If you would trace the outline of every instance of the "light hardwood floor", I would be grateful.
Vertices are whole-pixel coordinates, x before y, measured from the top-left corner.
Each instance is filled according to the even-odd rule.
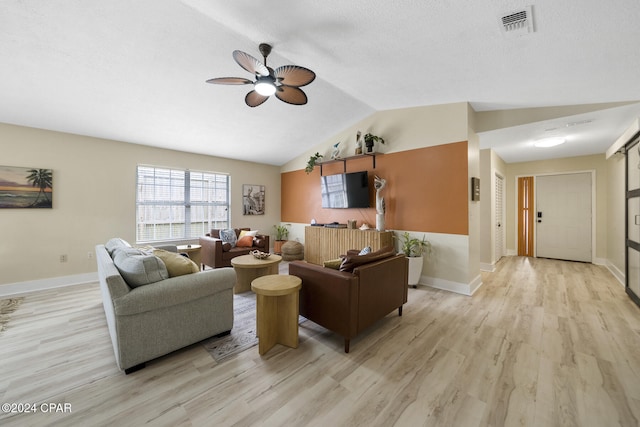
[[[517,426],[636,426],[640,419],[640,310],[627,297],[623,288],[603,266],[519,257],[505,257],[494,273],[483,273],[484,284],[472,298],[424,287],[409,290],[409,301],[400,317],[394,312],[352,341],[350,354],[343,353],[342,339],[309,322],[302,323],[298,350],[278,345],[261,358],[256,346],[219,365],[198,344],[149,363],[146,368],[127,377],[116,368],[97,285],[79,286],[27,295],[21,307],[13,314],[9,329],[0,335],[0,402],[70,403],[72,413],[7,415],[0,413],[0,425],[169,426],[285,425],[290,426]]]

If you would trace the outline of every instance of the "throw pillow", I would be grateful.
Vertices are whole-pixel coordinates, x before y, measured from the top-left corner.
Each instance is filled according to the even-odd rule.
[[[360,255],[365,255],[371,253],[372,250],[370,246],[368,246],[364,248],[357,254]]]
[[[233,247],[235,247],[237,242],[237,236],[234,230],[233,229],[230,229],[226,230],[221,230],[220,233],[220,237],[222,241],[228,243]]]
[[[126,241],[120,238],[111,238],[105,245],[105,249],[108,251],[109,255],[113,258],[115,250],[119,248],[131,248],[131,245]]]
[[[245,236],[257,237],[256,236],[259,230],[241,230],[238,238],[240,239],[241,238]]]
[[[352,253],[348,253],[345,258],[344,258],[340,267],[340,271],[351,272],[356,268],[362,265],[381,260],[389,257],[394,255],[395,253],[393,246],[387,246],[377,251],[364,255],[355,255]]]
[[[241,232],[241,236],[238,240],[236,244],[237,247],[252,247],[253,243],[254,237],[248,235],[242,236]]]
[[[113,260],[116,267],[130,288],[134,288],[166,279],[170,277],[164,264],[157,256],[145,254],[139,250],[131,248],[120,248],[115,250]]]
[[[338,258],[336,259],[328,260],[323,262],[323,267],[332,269],[339,270],[341,264],[343,260],[342,258]]]
[[[174,277],[199,272],[199,267],[192,260],[180,254],[167,251],[160,249],[155,249],[153,252],[155,256],[161,259],[164,263],[168,272],[168,277]]]

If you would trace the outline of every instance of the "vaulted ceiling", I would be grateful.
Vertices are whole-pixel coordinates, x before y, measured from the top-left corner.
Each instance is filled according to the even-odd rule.
[[[541,120],[479,132],[482,148],[494,147],[508,161],[523,161],[531,141],[556,129],[582,128],[585,140],[578,136],[562,156],[603,152],[640,113],[640,95],[638,42],[640,38],[640,7],[637,0],[563,0],[469,2],[464,0],[348,1],[279,0],[274,2],[203,0],[69,0],[62,3],[44,0],[3,0],[0,4],[0,122],[80,134],[178,150],[281,165],[378,110],[469,101],[478,112],[606,103],[628,103],[583,111],[578,108]],[[232,76],[251,78],[230,56],[236,48],[261,59],[258,46],[262,41],[273,45],[269,66],[296,64],[312,69],[318,77],[304,89],[310,100],[305,106],[293,106],[272,98],[257,108],[246,107],[243,100],[251,86],[222,86],[205,84],[208,78]],[[501,18],[529,6],[534,31],[515,36],[504,31]],[[512,148],[519,142],[525,149]]]

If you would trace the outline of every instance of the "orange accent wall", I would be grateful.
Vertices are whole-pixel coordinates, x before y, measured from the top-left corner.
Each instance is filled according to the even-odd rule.
[[[358,227],[364,222],[375,228],[375,190],[373,184],[374,174],[386,179],[387,184],[382,193],[385,199],[386,209],[385,220],[387,229],[395,229],[453,234],[468,235],[468,204],[469,190],[467,141],[454,143],[394,153],[377,155],[375,170],[371,158],[362,158],[346,161],[346,172],[367,170],[369,174],[370,200],[372,208],[362,209],[325,209],[321,208],[320,168],[316,167],[310,175],[301,170],[281,173],[281,222],[309,223],[313,217],[319,223],[339,222],[346,223],[348,219],[356,219]],[[344,172],[343,162],[323,165],[323,175]]]

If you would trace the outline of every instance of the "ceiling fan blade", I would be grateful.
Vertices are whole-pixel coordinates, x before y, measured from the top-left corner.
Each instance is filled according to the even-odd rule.
[[[248,106],[252,107],[256,107],[260,105],[266,101],[269,97],[258,94],[255,90],[253,90],[248,93],[245,98],[245,102]]]
[[[275,94],[277,98],[284,102],[295,105],[303,105],[307,103],[307,97],[305,93],[300,89],[296,87],[290,86],[279,86]]]
[[[251,84],[254,82],[252,81],[244,78],[236,77],[223,77],[221,78],[213,78],[206,81],[208,83],[217,84],[236,85]]]
[[[266,66],[257,59],[250,55],[244,52],[237,50],[233,51],[233,57],[236,62],[244,69],[249,72],[253,74],[259,74],[265,76],[269,76],[269,71]]]
[[[276,68],[274,71],[274,75],[283,85],[298,87],[304,86],[312,82],[316,76],[314,72],[304,67],[293,65],[286,65]]]

